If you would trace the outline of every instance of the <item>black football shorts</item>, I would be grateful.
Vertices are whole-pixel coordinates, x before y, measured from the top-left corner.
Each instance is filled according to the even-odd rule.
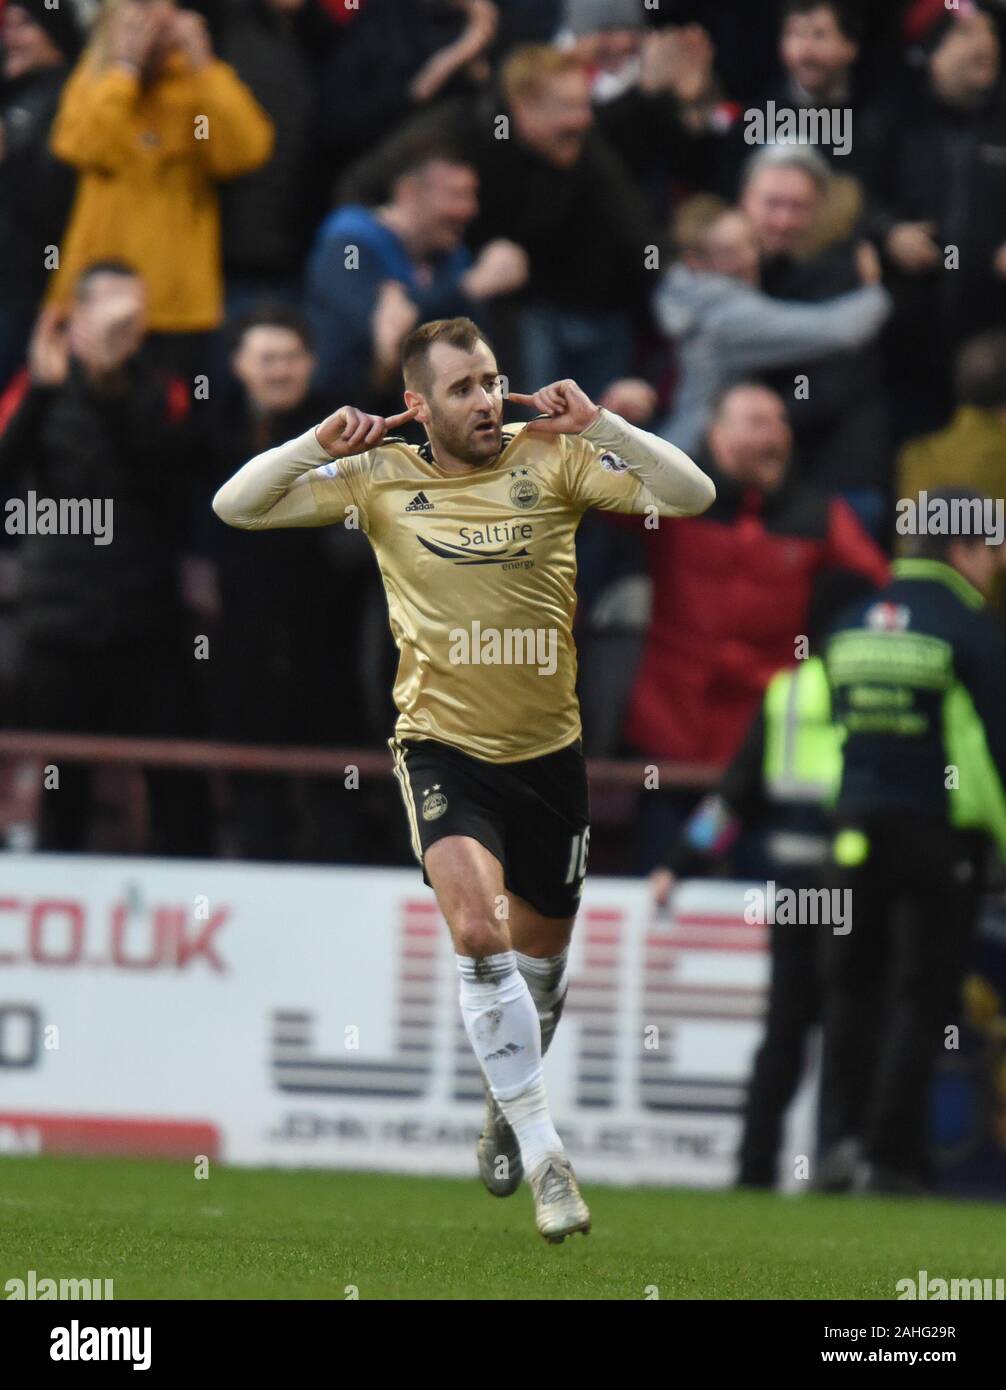
[[[390,740],[410,827],[414,852],[421,863],[428,847],[447,836],[470,836],[486,847],[502,863],[505,886],[546,917],[565,918],[576,914],[585,874],[589,840],[589,805],[586,768],[579,740],[552,754],[520,762],[494,764],[471,756],[458,749],[434,740]]]

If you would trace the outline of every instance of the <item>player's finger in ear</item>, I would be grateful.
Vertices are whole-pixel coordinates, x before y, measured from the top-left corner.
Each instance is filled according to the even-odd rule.
[[[385,427],[390,430],[399,426],[415,418],[419,409],[417,405],[405,411],[385,418]]]
[[[507,399],[517,404],[529,407],[538,405],[537,394],[533,395],[529,395],[511,390],[507,395]]]
[[[369,446],[377,444],[384,436],[386,432],[386,424],[383,418],[378,416],[374,419],[373,423],[367,432],[364,438],[364,443]]]

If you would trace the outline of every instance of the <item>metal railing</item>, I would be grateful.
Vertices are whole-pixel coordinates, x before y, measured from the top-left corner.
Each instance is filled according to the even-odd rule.
[[[392,777],[391,754],[375,750],[344,748],[321,748],[234,744],[208,741],[80,735],[62,733],[0,731],[0,760],[37,760],[85,763],[95,766],[133,766],[169,769],[343,777],[349,767],[356,767],[361,775]],[[656,760],[588,759],[588,772],[593,785],[643,787],[646,772],[656,770],[659,787],[704,788],[714,785],[721,773],[708,766]]]

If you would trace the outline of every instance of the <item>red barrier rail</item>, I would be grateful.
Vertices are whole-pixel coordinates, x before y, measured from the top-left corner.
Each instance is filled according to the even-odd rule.
[[[348,767],[356,767],[363,776],[392,776],[391,755],[373,750],[263,746],[187,740],[112,737],[38,732],[0,732],[0,759],[37,759],[107,765],[344,777]],[[657,770],[659,787],[705,788],[717,784],[720,773],[709,766],[658,761],[593,759],[587,761],[590,778],[596,784],[642,787],[648,771]]]

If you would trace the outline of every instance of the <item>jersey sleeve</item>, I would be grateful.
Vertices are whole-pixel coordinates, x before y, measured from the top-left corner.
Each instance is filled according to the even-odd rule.
[[[629,470],[627,463],[618,455],[598,448],[579,436],[565,436],[566,446],[565,464],[571,504],[581,512],[593,507],[603,510],[632,514],[644,514],[649,503],[656,505],[656,498],[650,497],[648,490]]]
[[[603,408],[591,426],[578,435],[567,437],[570,502],[582,510],[592,506],[611,511],[678,517],[696,516],[708,509],[716,497],[714,483],[690,457],[667,440],[634,426]]]
[[[254,457],[220,488],[213,500],[213,511],[228,524],[246,530],[312,527],[343,523],[350,519],[358,529],[368,529],[367,508],[368,485],[377,450],[334,461],[319,443],[313,428],[297,438]]]

